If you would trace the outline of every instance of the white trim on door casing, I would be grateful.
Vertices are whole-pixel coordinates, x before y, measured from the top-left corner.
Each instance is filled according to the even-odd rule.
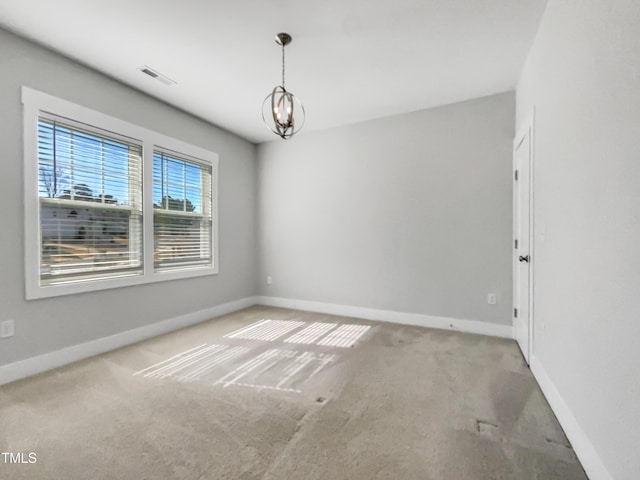
[[[528,347],[529,361],[535,354],[534,328],[534,273],[536,256],[535,253],[535,237],[534,233],[535,225],[534,219],[535,205],[535,183],[534,179],[535,163],[535,105],[524,119],[522,124],[518,129],[513,142],[513,153],[514,171],[515,169],[515,151],[529,131],[530,153],[529,178],[529,284],[529,334]],[[516,226],[514,220],[512,246],[516,236]],[[514,290],[512,298],[516,298],[516,293]],[[515,204],[515,187],[514,189],[514,206]],[[513,259],[514,265],[516,261],[514,254]],[[515,273],[515,267],[511,269]],[[515,287],[515,279],[513,279],[513,283]],[[515,301],[514,308],[516,308]]]

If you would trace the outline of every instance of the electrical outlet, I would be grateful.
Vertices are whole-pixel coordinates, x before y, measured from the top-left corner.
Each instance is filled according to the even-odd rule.
[[[271,276],[267,276],[266,281],[267,285],[272,285],[273,281]]]
[[[495,293],[489,293],[487,298],[487,302],[489,305],[493,305],[497,304],[497,294]]]
[[[0,322],[0,338],[4,338],[13,336],[15,332],[15,325],[14,320],[7,320]]]

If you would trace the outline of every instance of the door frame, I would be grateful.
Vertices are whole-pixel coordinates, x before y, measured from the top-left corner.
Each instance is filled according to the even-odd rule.
[[[518,129],[513,141],[512,158],[512,181],[515,182],[516,160],[516,150],[525,136],[529,135],[530,154],[529,159],[529,278],[528,304],[529,309],[528,334],[528,356],[525,360],[530,363],[535,351],[534,326],[534,274],[536,258],[534,241],[535,237],[534,232],[535,224],[534,220],[535,202],[535,183],[534,179],[535,155],[535,105],[527,115]],[[514,301],[517,297],[515,289],[516,285],[517,257],[515,250],[515,242],[517,233],[516,222],[517,191],[513,182],[513,196],[512,263],[513,309],[517,308]],[[515,340],[515,322],[514,311],[512,310],[513,336]]]

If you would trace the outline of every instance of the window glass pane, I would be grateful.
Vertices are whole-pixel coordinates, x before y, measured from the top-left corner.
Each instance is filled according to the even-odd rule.
[[[187,211],[191,211],[197,213],[202,213],[201,190],[200,188],[195,189],[193,188],[186,188],[186,203]]]
[[[189,187],[195,187],[200,188],[201,184],[200,174],[201,168],[199,165],[191,164],[186,164],[186,170],[185,175],[186,185]]]
[[[130,177],[139,177],[140,161],[140,147],[115,142],[101,136],[72,129],[53,122],[42,120],[39,123],[39,192],[41,197],[104,202],[130,205],[135,200],[131,198]],[[132,164],[132,156],[136,158]]]
[[[211,263],[209,243],[210,220],[199,217],[188,217],[157,212],[154,216],[154,228],[155,250],[154,259],[157,267],[164,267],[192,265],[203,265]]]
[[[180,185],[168,184],[168,198],[165,199],[165,208],[169,210],[185,211],[184,198],[184,185]]]
[[[184,178],[185,162],[170,158],[165,157],[166,169],[166,177],[169,185],[180,186],[184,186]]]
[[[42,284],[60,283],[90,277],[111,276],[114,271],[132,273],[139,272],[142,264],[140,234],[142,226],[142,216],[128,211],[97,208],[83,208],[49,205],[44,202],[41,206],[41,278]]]

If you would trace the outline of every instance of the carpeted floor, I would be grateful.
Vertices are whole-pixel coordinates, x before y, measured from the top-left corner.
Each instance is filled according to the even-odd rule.
[[[9,464],[0,460],[0,479],[140,479],[389,480],[486,479],[586,480],[584,472],[513,341],[480,336],[265,307],[254,307],[18,382],[0,387],[0,451],[36,454],[37,463]]]

